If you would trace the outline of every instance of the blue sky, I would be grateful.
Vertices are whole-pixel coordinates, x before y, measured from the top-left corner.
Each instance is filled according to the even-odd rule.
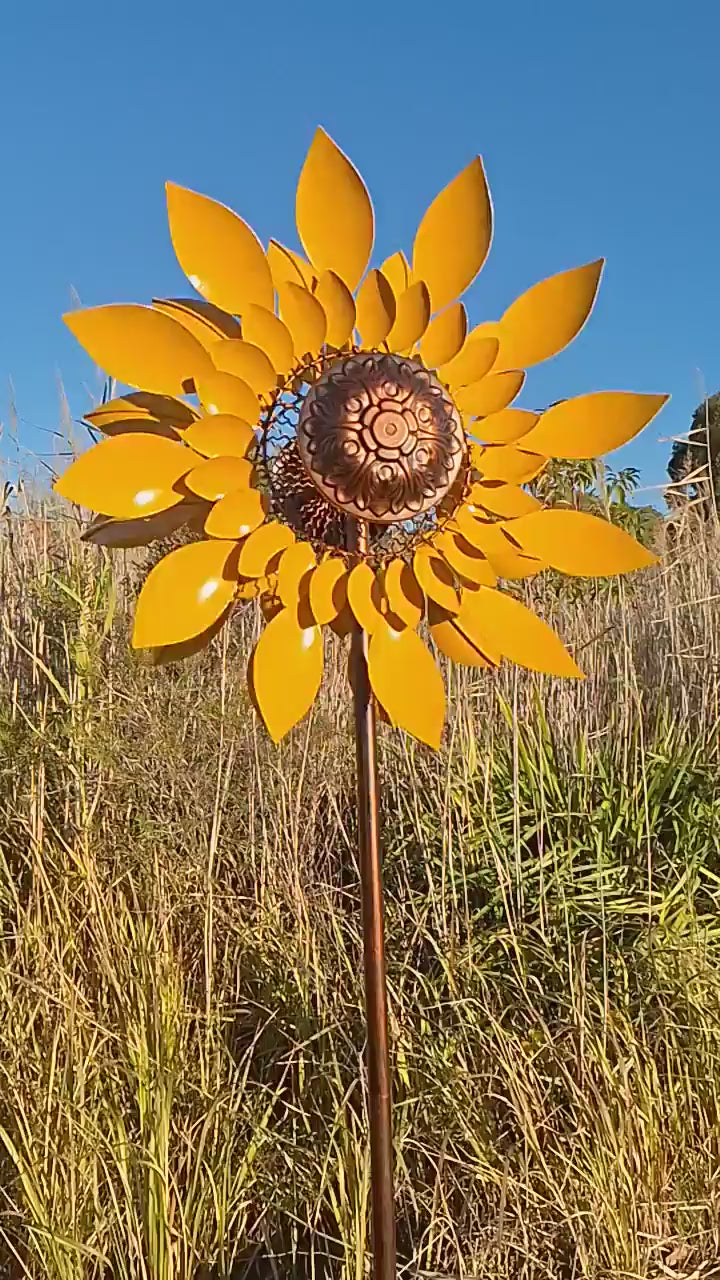
[[[416,225],[430,200],[477,152],[483,155],[495,203],[496,233],[490,260],[466,298],[472,323],[497,317],[517,293],[544,276],[603,255],[608,266],[590,325],[566,353],[531,372],[519,403],[532,407],[589,390],[670,391],[673,401],[639,441],[614,455],[612,463],[639,466],[646,485],[661,483],[670,446],[657,438],[683,432],[703,391],[720,389],[720,118],[716,89],[720,18],[718,0],[504,0],[416,0],[364,6],[230,0],[92,0],[11,0],[0,19],[3,59],[0,81],[4,188],[0,206],[0,415],[7,429],[0,450],[6,453],[13,395],[22,445],[34,451],[49,451],[61,418],[57,383],[62,379],[73,416],[81,416],[98,384],[92,366],[59,319],[76,292],[84,306],[188,292],[172,252],[166,225],[163,183],[168,178],[220,199],[241,213],[262,237],[296,244],[293,216],[296,179],[315,127],[321,122],[355,162],[370,187],[377,213],[376,261],[399,246],[410,248]]]

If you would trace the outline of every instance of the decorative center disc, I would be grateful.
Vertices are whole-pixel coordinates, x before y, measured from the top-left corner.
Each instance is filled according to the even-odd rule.
[[[297,429],[298,449],[310,477],[326,499],[349,516],[385,524],[412,519],[442,501],[458,477],[464,460],[465,440],[461,419],[449,394],[429,371],[413,360],[381,353],[364,353],[337,360],[310,389],[303,404]]]

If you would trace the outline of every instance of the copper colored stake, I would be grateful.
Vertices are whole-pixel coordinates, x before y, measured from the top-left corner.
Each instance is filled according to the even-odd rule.
[[[383,893],[379,839],[375,709],[370,688],[367,665],[368,634],[357,627],[353,632],[351,657],[353,677],[357,770],[357,800],[365,975],[371,1166],[373,1265],[374,1280],[395,1280],[396,1272],[391,1095],[387,1027],[387,1001],[384,941]],[[348,540],[350,548],[365,554],[368,544],[368,527],[365,521],[348,520]]]

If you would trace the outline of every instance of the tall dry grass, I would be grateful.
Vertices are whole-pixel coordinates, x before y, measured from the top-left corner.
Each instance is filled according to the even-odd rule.
[[[69,1280],[85,1277],[366,1276],[370,1261],[359,912],[348,699],[342,654],[331,653],[325,690],[311,717],[278,750],[269,746],[247,701],[243,658],[258,623],[249,609],[208,653],[179,668],[146,669],[127,650],[127,623],[138,572],[136,564],[79,544],[71,519],[26,511],[4,520],[0,545],[0,1010],[0,1255],[8,1274]],[[446,744],[437,756],[384,729],[381,736],[400,1261],[403,1276],[591,1277],[707,1275],[720,1252],[720,906],[718,705],[720,692],[720,543],[699,528],[670,549],[663,569],[567,597],[550,583],[532,585],[533,602],[558,625],[591,675],[579,686],[508,670],[491,677],[453,669]]]

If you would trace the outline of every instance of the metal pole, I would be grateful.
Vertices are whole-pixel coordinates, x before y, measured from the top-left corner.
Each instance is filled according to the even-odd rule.
[[[368,634],[357,627],[352,634],[351,662],[353,675],[357,774],[357,799],[366,1003],[372,1210],[373,1280],[395,1280],[396,1274],[391,1096],[387,1024],[387,999],[384,942],[383,890],[379,838],[378,795],[375,712],[367,668]],[[349,546],[363,555],[368,550],[368,527],[365,521],[348,520]]]

